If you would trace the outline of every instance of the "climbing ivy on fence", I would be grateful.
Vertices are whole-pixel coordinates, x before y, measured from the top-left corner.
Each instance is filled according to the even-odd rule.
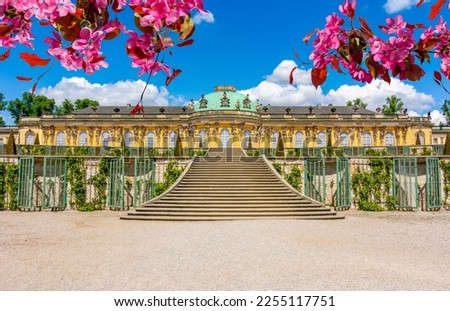
[[[168,163],[166,170],[164,173],[164,179],[162,183],[156,183],[155,186],[155,196],[158,196],[163,193],[180,177],[184,170],[185,166],[180,166],[178,162],[173,160]]]
[[[107,200],[107,195],[106,191],[108,182],[109,170],[109,165],[108,158],[102,157],[98,164],[98,170],[96,174],[92,176],[88,179],[88,183],[94,187],[94,193],[95,191],[94,197],[91,201],[91,204],[87,205],[87,210],[100,210],[105,208]]]
[[[390,192],[392,184],[392,175],[393,159],[386,157],[388,156],[385,150],[377,150],[369,149],[365,152],[367,156],[373,156],[377,158],[368,159],[369,170],[363,170],[358,167],[351,177],[351,183],[353,198],[354,201],[360,210],[373,211],[383,211],[385,206],[389,210],[393,209],[394,200]]]
[[[67,176],[70,187],[69,188],[68,193],[70,197],[70,205],[79,211],[83,211],[90,210],[90,206],[86,201],[86,191],[87,193],[86,178],[87,173],[86,171],[85,160],[81,157],[77,156],[86,156],[88,153],[88,147],[76,147],[72,150],[68,150],[66,154],[68,155],[68,167]]]
[[[302,174],[302,173],[297,164],[290,165],[289,173],[285,173],[284,169],[280,163],[273,163],[273,166],[276,171],[294,188],[299,191],[301,191],[302,179],[301,180]]]
[[[11,163],[0,163],[0,210],[9,209],[13,210],[17,208],[17,196],[18,182],[17,178],[18,174],[18,168],[17,164]]]
[[[440,162],[440,166],[442,170],[444,179],[444,205],[447,209],[448,208],[448,204],[447,201],[450,195],[450,161],[446,161],[442,160]]]

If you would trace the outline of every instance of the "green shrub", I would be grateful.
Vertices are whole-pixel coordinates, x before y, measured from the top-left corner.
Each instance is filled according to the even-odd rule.
[[[380,212],[384,210],[382,206],[374,202],[360,201],[359,204],[359,210],[367,211]]]

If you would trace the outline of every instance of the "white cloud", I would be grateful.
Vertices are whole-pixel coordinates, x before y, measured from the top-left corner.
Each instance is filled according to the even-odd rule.
[[[214,23],[215,19],[214,20],[214,16],[211,12],[203,13],[200,12],[200,13],[195,14],[192,19],[195,25],[196,24],[201,24],[202,22],[209,23]]]
[[[330,104],[339,105],[344,105],[347,101],[359,98],[368,104],[368,108],[373,110],[383,105],[387,97],[395,95],[402,99],[407,109],[418,111],[426,111],[431,109],[435,102],[432,96],[418,91],[411,85],[405,83],[397,79],[392,79],[390,84],[380,80],[375,80],[371,84],[361,85],[341,85],[337,90],[331,90],[325,94],[321,88],[316,89],[312,84],[310,80],[310,70],[297,69],[294,73],[294,85],[289,85],[289,72],[296,66],[294,61],[288,60],[284,60],[278,65],[270,75],[264,76],[265,80],[254,87],[249,89],[240,91],[244,94],[250,94],[251,98],[255,99],[259,99],[262,104],[303,106],[326,105]]]
[[[105,84],[91,83],[83,77],[77,77],[67,78],[63,77],[56,85],[39,89],[37,93],[44,95],[50,98],[54,98],[57,104],[60,105],[64,99],[68,99],[72,101],[87,98],[98,101],[101,106],[121,106],[129,104],[136,105],[145,86],[145,82],[141,80],[133,81],[128,80]],[[165,106],[170,105],[180,105],[186,101],[181,97],[177,97],[170,95],[168,90],[164,87],[159,88],[149,83],[144,96],[144,105],[151,105]]]
[[[381,80],[376,80],[369,84],[363,85],[342,85],[336,90],[330,90],[326,96],[327,102],[337,105],[343,105],[349,100],[359,98],[368,104],[368,108],[373,110],[378,107],[382,107],[385,103],[387,97],[394,95],[402,99],[405,105],[405,108],[418,111],[423,111],[431,108],[434,103],[434,99],[431,95],[419,92],[411,85],[403,82],[397,79],[392,79],[390,84],[387,83]]]
[[[389,14],[395,13],[406,9],[410,9],[411,7],[416,5],[418,1],[416,0],[387,0],[383,7],[384,7],[385,11]]]

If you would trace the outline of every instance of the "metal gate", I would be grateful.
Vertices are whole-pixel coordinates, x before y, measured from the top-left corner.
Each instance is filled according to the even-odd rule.
[[[108,208],[116,210],[120,209],[124,209],[124,190],[125,186],[124,181],[125,177],[124,170],[125,166],[123,157],[118,158],[109,158],[109,168],[108,191]]]
[[[441,180],[441,175],[439,162],[439,158],[427,158],[426,161],[426,206],[427,210],[438,210],[442,207],[441,188],[442,187]]]
[[[393,170],[393,174],[392,178],[393,182],[393,188],[394,208],[407,209],[417,209],[419,206],[419,198],[417,176],[417,162],[416,158],[394,158]]]
[[[325,203],[326,194],[325,190],[325,163],[323,158],[305,158],[304,167],[304,183],[305,195],[315,200],[320,202]]]
[[[18,209],[34,209],[33,204],[34,179],[34,157],[20,157],[19,160],[18,193],[17,192]]]
[[[336,167],[337,174],[336,193],[336,203],[335,205],[337,209],[346,209],[350,208],[351,204],[351,195],[350,172],[350,160],[347,158],[337,158]]]
[[[66,208],[67,198],[67,162],[65,158],[57,157],[45,157],[44,160],[43,183],[42,190],[42,209],[50,209],[53,211],[59,210],[63,210]]]
[[[152,159],[146,158],[135,158],[134,173],[134,196],[133,205],[135,208],[138,207],[145,202],[150,200],[153,196],[154,189],[155,175],[155,163]]]

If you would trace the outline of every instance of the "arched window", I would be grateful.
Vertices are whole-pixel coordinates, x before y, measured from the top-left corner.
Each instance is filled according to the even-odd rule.
[[[349,146],[349,137],[347,132],[342,132],[340,135],[340,146],[346,147],[344,146]]]
[[[207,147],[206,146],[206,133],[204,129],[200,130],[198,134],[199,134],[199,145],[203,148]],[[201,141],[201,145],[200,143]]]
[[[124,134],[123,140],[124,138],[124,143],[125,147],[129,148],[130,146],[131,148],[132,142],[132,133],[130,131],[126,131]]]
[[[387,132],[385,136],[385,145],[388,146],[393,146],[394,144],[394,136],[392,132]]]
[[[295,135],[295,148],[303,148],[304,136],[302,132],[297,132]]]
[[[63,131],[59,131],[56,136],[56,145],[59,146],[64,146],[65,144],[65,135]]]
[[[86,132],[84,131],[82,131],[79,135],[78,141],[78,145],[81,146],[87,146],[88,142],[88,136]]]
[[[272,149],[276,149],[277,148],[277,144],[280,133],[278,132],[274,132],[272,138]]]
[[[229,145],[230,133],[228,129],[222,129],[220,133],[221,147],[229,147]]]
[[[111,146],[110,145],[110,138],[111,140],[110,133],[108,131],[104,131],[102,134],[101,138],[101,142],[102,146],[107,147]]]
[[[370,146],[372,145],[371,138],[371,134],[367,131],[363,133],[363,146],[368,147],[366,146]]]
[[[175,147],[176,142],[177,134],[175,131],[171,131],[169,134],[169,148],[174,149]]]
[[[146,144],[147,148],[154,148],[155,146],[155,133],[152,131],[151,131],[147,133],[146,140]]]
[[[30,132],[26,134],[25,140],[25,144],[28,145],[34,145],[35,137],[34,133]]]
[[[248,148],[249,146],[249,145],[251,138],[251,131],[249,130],[245,130],[244,133],[244,148]]]
[[[420,145],[423,145],[421,146],[425,145],[425,137],[424,133],[420,132],[416,135],[418,135],[420,143]]]
[[[322,147],[322,148],[326,146],[326,136],[325,132],[322,131],[318,133],[317,140],[317,145],[318,147]]]

